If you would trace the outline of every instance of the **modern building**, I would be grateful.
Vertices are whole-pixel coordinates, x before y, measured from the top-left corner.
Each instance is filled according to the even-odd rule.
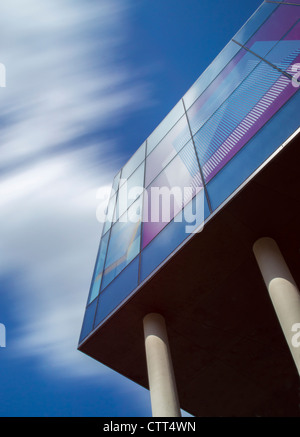
[[[177,416],[179,407],[196,416],[300,416],[300,296],[297,286],[300,282],[300,91],[300,0],[264,1],[257,10],[114,178],[79,342],[79,350],[150,390],[153,416]]]

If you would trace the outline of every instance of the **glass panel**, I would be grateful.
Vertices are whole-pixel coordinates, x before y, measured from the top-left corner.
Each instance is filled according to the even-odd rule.
[[[199,168],[192,141],[190,141],[149,186],[144,195],[143,224],[143,248],[149,243],[191,199],[203,186],[200,174]]]
[[[160,232],[159,237],[151,241],[141,254],[141,273],[140,280],[142,281],[148,277],[150,273],[164,261],[194,230],[198,228],[209,215],[209,209],[203,188],[184,209],[182,216],[184,220],[180,221],[173,220]]]
[[[183,98],[187,110],[210,84],[220,73],[231,59],[235,56],[240,49],[241,48],[231,41],[215,59],[210,65],[202,74],[187,92]]]
[[[95,300],[88,306],[87,307],[85,313],[82,327],[80,336],[79,343],[84,340],[85,337],[92,331],[93,327],[94,320],[97,303],[97,300]]]
[[[147,139],[147,154],[149,154],[168,132],[173,126],[184,114],[184,109],[182,101],[180,100],[165,118]]]
[[[95,327],[108,315],[137,287],[138,283],[139,256],[133,260],[107,288],[100,294],[99,298],[99,302],[97,312],[95,320]]]
[[[114,222],[116,222],[125,212],[141,194],[143,192],[144,178],[144,172],[145,162],[143,162],[134,173],[130,176],[128,180],[121,179],[119,191],[118,196],[117,204],[114,217]]]
[[[264,30],[264,23],[267,22],[268,18],[272,17],[272,13],[279,7],[278,4],[272,3],[263,3],[255,12],[233,38],[233,39],[241,44],[246,45],[250,48],[255,41],[255,37],[249,41],[248,41],[252,36],[256,31],[257,33],[258,37],[261,31],[260,29]],[[270,31],[272,35],[275,30],[276,33],[276,29],[274,29]],[[273,38],[267,38],[269,41]],[[279,38],[274,39],[278,40]]]
[[[98,296],[100,289],[101,282],[103,270],[105,259],[107,248],[109,233],[106,233],[101,240],[97,257],[97,259],[93,276],[88,303],[92,301]]]
[[[265,57],[270,50],[276,45],[279,40],[283,38],[290,29],[297,21],[300,17],[300,9],[293,6],[283,5],[279,5],[267,20],[247,42],[243,42],[244,45],[260,56]],[[238,35],[235,40],[241,43],[241,39]],[[261,7],[267,7],[271,4],[265,4]],[[295,39],[299,39],[299,36]]]
[[[293,3],[298,5],[299,3],[300,5],[300,0],[280,0],[287,3]]]
[[[242,48],[234,58],[219,75],[213,83],[209,86],[188,111],[188,116],[191,128],[194,135],[207,120],[239,85],[257,65],[260,61],[259,58],[243,49]]]
[[[125,165],[122,170],[122,179],[128,179],[128,178],[133,172],[142,162],[145,158],[145,149],[146,143],[144,143],[135,153]]]
[[[101,286],[101,289],[105,288],[132,260],[139,252],[140,248],[141,218],[142,198],[141,196],[119,220],[112,226],[105,267],[103,274],[103,278]]]
[[[118,188],[120,177],[121,172],[119,172],[115,177],[113,181],[112,188],[111,196],[117,192]]]
[[[300,93],[298,92],[290,99],[248,143],[208,184],[207,187],[213,209],[215,209],[232,194],[235,189],[241,184],[275,151],[299,128],[299,120],[295,115],[300,105]]]
[[[200,129],[195,137],[195,143],[202,169],[206,182],[212,179],[215,175],[258,131],[298,89],[293,87],[290,79],[280,73],[269,65],[262,61],[225,102],[220,107],[202,128]]]
[[[149,184],[161,171],[169,162],[182,148],[191,138],[187,121],[185,114],[156,147],[148,156],[146,160],[146,165],[145,186],[147,187]]]
[[[277,43],[275,47],[270,51],[266,57],[267,60],[282,70],[287,72],[293,76],[300,70],[300,20],[288,33],[282,40]],[[296,8],[298,12],[298,18],[300,18],[300,8]]]
[[[117,195],[115,194],[114,194],[109,201],[107,209],[106,219],[104,224],[103,231],[103,235],[110,229],[113,219],[115,208],[116,199]]]

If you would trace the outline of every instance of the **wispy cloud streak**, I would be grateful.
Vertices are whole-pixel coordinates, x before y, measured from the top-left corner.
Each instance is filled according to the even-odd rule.
[[[142,107],[147,93],[147,86],[139,79],[135,86],[130,79],[130,68],[117,59],[126,40],[126,18],[128,2],[124,0],[81,1],[37,0],[11,0],[1,4],[2,26],[1,62],[5,65],[7,73],[7,87],[0,90],[0,209],[0,275],[9,272],[15,276],[10,292],[15,299],[11,310],[18,324],[8,328],[12,334],[10,347],[18,354],[36,357],[40,366],[71,376],[89,376],[104,370],[100,365],[85,357],[76,350],[92,269],[97,249],[100,226],[96,219],[99,187],[105,192],[115,171],[121,165],[118,149],[112,138],[108,138],[103,134],[122,122],[123,114]]]

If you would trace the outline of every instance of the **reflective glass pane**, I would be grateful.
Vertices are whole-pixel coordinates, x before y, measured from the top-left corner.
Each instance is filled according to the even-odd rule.
[[[233,39],[241,44],[246,45],[250,49],[255,41],[256,37],[250,40],[257,31],[258,36],[262,32],[264,28],[266,29],[270,26],[264,27],[270,17],[272,17],[273,12],[279,7],[278,4],[272,3],[268,3],[264,2],[255,12],[233,38]],[[271,35],[274,30],[275,29],[271,30]],[[269,42],[272,38],[268,38]]]
[[[107,209],[107,212],[105,221],[103,229],[103,235],[110,229],[113,219],[115,208],[117,194],[114,194],[109,201]]]
[[[243,49],[241,49],[235,57],[227,65],[219,75],[203,93],[187,112],[191,128],[194,135],[207,120],[230,95],[257,65],[260,61],[259,58]]]
[[[299,128],[299,118],[295,117],[300,105],[300,92],[296,92],[294,95],[269,121],[235,156],[207,185],[207,187],[213,209],[219,207],[250,175]]]
[[[113,194],[115,194],[118,188],[119,180],[120,180],[120,176],[121,172],[119,172],[114,178],[112,186],[111,198]]]
[[[168,132],[173,126],[184,114],[184,109],[182,101],[180,100],[165,118],[147,139],[147,154],[149,154]]]
[[[260,129],[296,91],[298,89],[292,86],[291,80],[267,64],[262,60],[248,77],[247,77],[198,132],[195,137],[195,142],[198,155],[206,182],[212,179],[215,175]]]
[[[163,139],[148,156],[146,160],[146,165],[145,186],[147,187],[149,184],[161,171],[169,162],[182,148],[191,138],[187,121],[185,114],[175,125],[170,131]]]
[[[148,187],[144,195],[143,220],[143,247],[145,247],[178,213],[203,186],[200,174],[199,168],[192,141],[190,141]]]
[[[108,315],[138,286],[138,281],[139,257],[133,260],[105,290],[100,294],[96,317],[95,320],[95,327]]]
[[[127,179],[142,162],[145,158],[145,149],[146,143],[144,143],[135,153],[125,165],[122,170],[122,179]]]
[[[297,21],[300,17],[300,9],[293,6],[285,5],[279,5],[263,24],[258,29],[249,40],[243,43],[248,48],[260,56],[265,57],[268,53],[277,43],[280,39],[284,38],[286,34]],[[244,39],[239,36],[233,38],[240,43]],[[269,7],[270,4],[264,4],[261,9]],[[288,50],[290,45],[286,44]],[[299,33],[296,39],[299,39]]]
[[[107,248],[109,233],[105,233],[107,234],[102,237],[100,244],[98,253],[92,282],[88,301],[89,303],[95,299],[99,293],[100,289],[101,282],[103,270],[105,259]]]
[[[300,5],[300,0],[280,0],[287,3],[291,3],[295,4]]]
[[[146,248],[142,250],[141,257],[140,280],[143,281],[145,279],[187,238],[189,237],[192,232],[200,226],[200,232],[201,230],[201,225],[208,216],[209,214],[209,210],[206,197],[205,196],[203,188],[184,208],[181,221],[172,220],[161,232],[158,238],[156,238],[148,244]]]
[[[145,163],[144,161],[131,176],[126,180],[121,179],[116,208],[114,218],[115,223],[133,203],[137,198],[143,192],[144,178],[144,171]]]
[[[201,75],[184,96],[183,99],[187,110],[210,84],[220,73],[238,52],[241,48],[231,41],[215,59],[205,71]]]
[[[82,327],[79,342],[83,341],[86,336],[92,331],[95,315],[96,308],[97,304],[97,300],[94,300],[91,304],[87,306],[85,313]]]
[[[105,288],[133,259],[138,254],[140,250],[141,217],[142,202],[142,198],[140,197],[119,220],[112,226],[110,239],[107,254],[101,289]]]
[[[284,38],[275,45],[275,46],[268,54],[265,58],[274,65],[284,71],[285,71],[293,76],[296,73],[300,71],[300,20],[295,26],[292,27],[292,28]],[[298,16],[300,19],[300,8],[295,8],[299,11]]]

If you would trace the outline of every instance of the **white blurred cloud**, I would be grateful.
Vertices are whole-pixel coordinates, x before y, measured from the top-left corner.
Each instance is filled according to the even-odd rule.
[[[0,55],[7,72],[7,87],[0,90],[0,120],[1,124],[0,167],[3,171],[0,176],[0,274],[14,274],[12,294],[14,301],[11,311],[18,323],[17,327],[12,327],[11,347],[16,354],[36,357],[40,366],[68,376],[91,376],[106,369],[76,350],[101,227],[96,218],[96,211],[115,172],[121,164],[116,145],[98,136],[85,142],[84,138],[94,132],[109,127],[121,120],[123,112],[140,108],[146,99],[147,86],[142,83],[135,85],[130,81],[130,71],[116,62],[118,52],[126,39],[126,0],[77,1],[43,0],[12,0],[2,2],[0,7],[2,34]]]

